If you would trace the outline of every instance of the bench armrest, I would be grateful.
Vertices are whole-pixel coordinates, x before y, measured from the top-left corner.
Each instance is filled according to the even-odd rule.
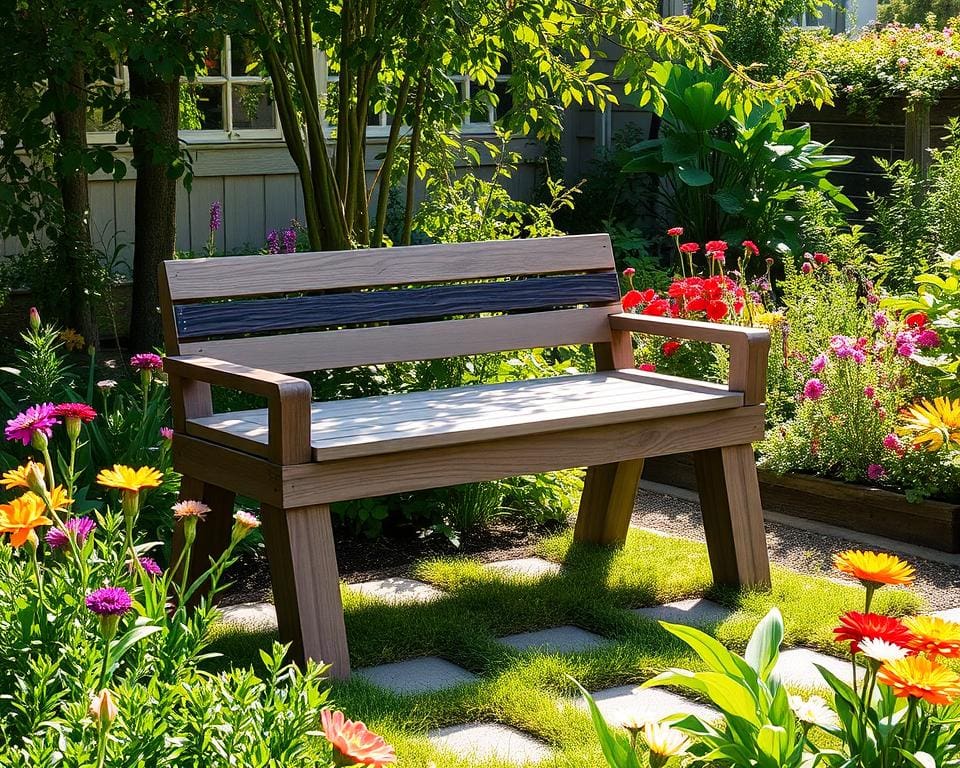
[[[164,369],[170,379],[175,431],[186,432],[186,419],[212,415],[210,385],[221,386],[262,397],[267,400],[268,414],[268,455],[271,460],[280,464],[295,464],[309,462],[311,457],[311,442],[310,438],[312,389],[308,382],[299,378],[207,357],[190,355],[165,358]]]
[[[744,393],[744,405],[754,405],[765,402],[767,359],[771,337],[766,329],[717,324],[683,319],[624,313],[616,313],[609,317],[612,330],[644,333],[653,335],[722,344],[730,347],[729,390]]]

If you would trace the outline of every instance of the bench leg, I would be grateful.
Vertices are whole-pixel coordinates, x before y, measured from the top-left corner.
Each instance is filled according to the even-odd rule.
[[[585,543],[621,545],[625,541],[633,511],[637,489],[643,469],[643,458],[628,461],[592,466],[587,469],[574,535],[574,541]]]
[[[770,586],[770,572],[759,486],[753,448],[748,444],[698,451],[693,454],[697,482],[701,503],[706,540],[715,583],[739,586]]]
[[[346,680],[350,675],[350,664],[329,505],[317,505],[283,510],[263,504],[261,517],[263,534],[269,560],[281,642],[291,643],[291,654],[296,662],[302,664],[309,659],[331,665],[329,676]]]
[[[191,583],[209,568],[210,558],[218,558],[229,544],[233,522],[232,518],[235,499],[235,493],[226,489],[206,483],[186,475],[182,477],[179,495],[180,500],[195,500],[204,502],[211,510],[207,517],[197,525],[196,536],[192,549],[188,578]],[[176,564],[184,543],[181,525],[176,525],[173,538],[171,562]],[[191,600],[191,604],[195,604],[206,590],[200,589]]]

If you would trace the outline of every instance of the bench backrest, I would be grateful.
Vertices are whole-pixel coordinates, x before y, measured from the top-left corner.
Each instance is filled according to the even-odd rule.
[[[167,354],[200,354],[241,364],[286,373],[524,349],[611,341],[608,315],[619,310],[620,291],[611,245],[607,235],[581,235],[565,237],[279,255],[261,255],[168,261],[160,267],[161,306]]]

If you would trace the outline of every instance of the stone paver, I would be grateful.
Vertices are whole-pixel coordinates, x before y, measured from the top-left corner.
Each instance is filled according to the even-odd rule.
[[[531,577],[541,577],[547,575],[554,575],[560,572],[560,565],[541,558],[533,557],[504,560],[488,563],[484,566],[490,570],[501,572],[508,575]]]
[[[717,711],[710,707],[690,700],[662,688],[652,688],[646,689],[633,685],[624,685],[591,694],[609,725],[620,726],[629,721],[660,720],[667,716],[679,714],[692,714],[710,722],[715,721],[719,716]],[[586,710],[588,705],[580,696],[576,701],[576,707]]]
[[[949,621],[960,622],[960,608],[955,607],[948,609],[933,612],[933,616],[939,617]]]
[[[459,756],[468,756],[478,760],[484,760],[493,758],[518,764],[539,762],[549,757],[551,752],[547,745],[517,730],[501,724],[481,723],[469,723],[439,729],[428,734],[429,739],[437,746],[446,748],[454,752]]]
[[[438,657],[423,657],[385,664],[356,670],[355,674],[378,686],[399,694],[414,694],[435,691],[475,681],[477,676],[458,666]]]
[[[811,688],[826,688],[827,686],[815,664],[822,666],[843,681],[850,684],[851,678],[851,663],[847,661],[804,648],[793,648],[782,652],[775,670],[785,684],[796,687]]]
[[[633,613],[648,619],[696,627],[700,628],[719,623],[732,615],[733,611],[712,601],[702,598],[694,598],[667,603],[662,605],[634,609]]]
[[[443,593],[433,586],[418,580],[400,577],[395,577],[359,583],[349,585],[349,588],[366,596],[379,599],[394,604],[429,602],[440,597]]]
[[[251,628],[255,627],[272,628],[277,626],[277,619],[275,606],[267,602],[249,602],[224,606],[220,608],[224,622],[244,625]]]
[[[560,626],[550,629],[516,634],[500,638],[499,642],[521,651],[538,650],[547,653],[573,653],[593,649],[609,643],[608,639],[574,626]]]

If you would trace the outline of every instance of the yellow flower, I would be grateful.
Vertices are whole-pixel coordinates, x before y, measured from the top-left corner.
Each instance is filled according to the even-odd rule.
[[[866,586],[875,588],[884,585],[906,585],[912,583],[915,577],[915,572],[912,566],[895,556],[890,554],[856,550],[849,550],[834,556],[834,564],[837,569],[858,579]]]
[[[663,723],[647,723],[643,729],[643,736],[652,757],[656,756],[661,764],[671,757],[684,754],[689,746],[689,739],[684,733]],[[651,763],[655,762],[652,758]]]
[[[938,397],[931,401],[926,399],[902,409],[900,416],[902,424],[896,429],[899,435],[911,438],[914,446],[920,447],[925,446],[928,451],[936,451],[952,443],[960,449],[960,399],[950,400],[945,397]]]
[[[7,490],[14,488],[22,488],[29,489],[30,487],[28,480],[29,475],[34,465],[38,467],[42,476],[43,468],[39,465],[35,465],[33,461],[28,461],[25,465],[20,466],[15,469],[5,472],[0,479],[0,484]]]
[[[759,311],[753,315],[754,322],[758,325],[769,328],[779,327],[785,324],[785,315],[781,312]]]
[[[38,541],[34,528],[52,524],[52,520],[48,519],[45,515],[46,508],[42,500],[35,494],[29,492],[7,504],[0,504],[0,534],[10,534],[10,545],[19,549],[28,539],[36,546]]]
[[[955,622],[932,616],[916,616],[903,619],[903,623],[913,635],[908,647],[918,653],[927,653],[932,659],[938,656],[951,657],[960,657],[960,623]]]
[[[206,514],[210,512],[210,507],[200,501],[192,500],[183,500],[173,505],[173,511],[175,519],[194,518],[201,520],[205,518]]]
[[[68,351],[76,351],[84,349],[85,345],[85,340],[83,336],[75,330],[71,328],[67,328],[60,332],[59,337],[66,347]]]
[[[923,700],[935,705],[948,705],[960,695],[960,677],[951,670],[923,656],[912,656],[896,661],[888,662],[881,667],[877,675],[877,681],[891,688],[895,696],[902,698],[910,697]]]
[[[153,488],[159,486],[163,478],[162,474],[157,470],[151,467],[145,466],[135,470],[129,466],[115,464],[112,469],[101,470],[97,477],[97,482],[106,487],[115,488],[136,493],[146,488]]]
[[[66,490],[63,486],[57,485],[49,493],[51,505],[56,511],[65,511],[72,505],[74,500],[69,497]]]

